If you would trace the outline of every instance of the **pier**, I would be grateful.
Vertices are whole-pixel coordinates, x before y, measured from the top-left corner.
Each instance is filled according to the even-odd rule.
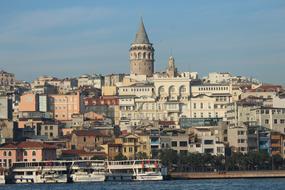
[[[169,173],[171,179],[230,179],[249,178],[285,178],[285,170],[269,170],[265,171],[236,171],[208,172],[173,172]]]

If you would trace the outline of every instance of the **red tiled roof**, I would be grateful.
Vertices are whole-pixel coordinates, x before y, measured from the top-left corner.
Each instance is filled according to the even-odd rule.
[[[159,121],[159,125],[167,125],[165,126],[170,125],[175,125],[175,122],[173,121]]]
[[[16,149],[17,148],[16,144],[12,143],[6,143],[8,144],[4,144],[0,146],[0,149]]]
[[[48,144],[41,142],[25,141],[24,141],[17,143],[13,143],[5,144],[0,147],[0,149],[23,149],[32,148],[36,148],[43,149],[41,148],[51,149],[55,149],[57,148],[53,145]]]
[[[250,92],[278,92],[282,90],[282,86],[278,85],[261,85],[263,86],[259,86],[258,88],[247,90]]]
[[[52,145],[41,142],[25,141],[20,142],[17,146],[19,148],[24,148],[22,149],[29,148],[52,148],[56,149],[56,147]]]

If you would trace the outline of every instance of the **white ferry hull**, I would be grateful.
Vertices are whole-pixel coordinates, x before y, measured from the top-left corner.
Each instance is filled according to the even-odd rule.
[[[78,182],[100,182],[105,181],[105,175],[92,174],[80,175],[73,174],[71,177],[72,177],[72,181],[77,183]]]
[[[67,183],[67,176],[66,174],[62,174],[62,175],[50,177],[34,176],[16,176],[14,177],[15,181],[15,183],[19,184],[26,183],[35,183],[39,184],[44,183]]]
[[[159,175],[137,175],[135,180],[142,181],[159,181],[163,180],[163,176]]]
[[[67,176],[66,174],[62,174],[57,176],[47,177],[43,178],[39,183],[67,183]]]

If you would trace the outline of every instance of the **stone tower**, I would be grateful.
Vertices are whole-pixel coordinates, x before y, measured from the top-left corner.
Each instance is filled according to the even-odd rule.
[[[131,45],[131,47],[129,51],[130,63],[130,74],[143,75],[145,75],[149,77],[153,75],[154,69],[154,49],[149,41],[144,25],[142,18],[141,21],[138,32],[137,31],[135,39],[134,41]]]
[[[167,76],[172,78],[177,76],[177,68],[175,66],[175,61],[173,57],[171,56],[170,55],[168,62],[167,72],[166,70],[167,74]]]

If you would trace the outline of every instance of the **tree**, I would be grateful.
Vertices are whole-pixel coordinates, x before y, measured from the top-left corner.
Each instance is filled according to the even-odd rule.
[[[93,160],[105,160],[106,158],[106,156],[100,155],[95,155],[90,159]]]
[[[172,169],[174,165],[176,165],[178,160],[178,156],[176,151],[171,149],[167,149],[165,150],[161,150],[159,154],[159,158],[162,162],[163,165],[168,167],[169,171],[170,170]]]
[[[127,157],[125,156],[120,152],[120,153],[113,158],[116,160],[127,160]]]

